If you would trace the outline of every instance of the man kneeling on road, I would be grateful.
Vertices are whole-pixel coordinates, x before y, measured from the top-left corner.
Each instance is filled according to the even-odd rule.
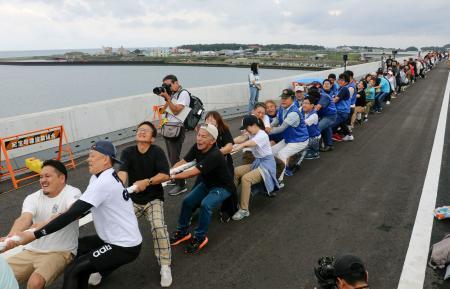
[[[217,207],[235,191],[233,179],[227,165],[226,159],[215,144],[218,134],[217,128],[211,124],[204,124],[200,126],[197,135],[196,142],[184,158],[173,167],[177,167],[195,160],[196,164],[194,168],[171,176],[171,178],[177,180],[190,178],[196,176],[201,175],[201,180],[183,200],[180,216],[179,216],[177,229],[170,238],[171,245],[177,245],[185,241],[191,240],[186,248],[184,253],[193,254],[198,252],[207,244],[208,240],[206,234],[211,220],[212,210]],[[193,210],[200,205],[200,211],[199,222],[193,237],[189,231],[190,222]]]
[[[281,102],[277,117],[272,121],[272,129],[269,134],[271,135],[281,133],[283,133],[283,140],[274,145],[272,148],[273,154],[283,161],[285,165],[285,173],[288,177],[293,175],[293,170],[288,165],[288,159],[292,156],[303,151],[308,147],[309,139],[308,131],[304,121],[304,118],[299,109],[294,103],[294,92],[286,88],[280,96]],[[280,177],[280,183],[283,179],[283,173]]]
[[[46,236],[25,246],[23,251],[11,257],[7,260],[15,275],[20,284],[27,281],[27,288],[31,289],[44,288],[53,282],[64,270],[66,266],[70,263],[77,252],[79,230],[78,225],[78,221],[73,221],[68,226],[52,235]],[[40,175],[40,190],[26,197],[23,204],[21,216],[15,220],[14,224],[9,232],[8,236],[16,235],[32,227],[37,227],[41,226],[50,219],[68,210],[71,206],[81,195],[80,190],[71,186],[66,184],[67,180],[67,171],[65,167],[61,162],[54,160],[48,160],[44,162]],[[13,244],[8,244],[9,246],[5,249],[10,249]]]

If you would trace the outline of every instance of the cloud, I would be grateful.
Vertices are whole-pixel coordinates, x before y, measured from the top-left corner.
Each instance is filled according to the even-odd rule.
[[[440,45],[450,43],[450,38],[446,28],[450,26],[450,21],[447,15],[450,8],[450,2],[435,0],[422,1],[414,0],[409,2],[385,0],[363,2],[352,0],[331,1],[291,0],[208,1],[204,0],[107,0],[0,0],[0,38],[8,40],[0,42],[0,50],[14,50],[64,48],[93,48],[105,45],[133,47],[156,46],[173,46],[188,43],[217,43],[221,42],[318,44],[326,46],[347,45],[363,45],[393,47]]]

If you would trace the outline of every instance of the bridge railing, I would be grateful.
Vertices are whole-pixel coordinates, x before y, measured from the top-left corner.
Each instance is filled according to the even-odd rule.
[[[136,95],[68,107],[12,117],[0,119],[0,136],[11,135],[26,131],[39,129],[61,123],[66,129],[68,138],[75,155],[80,155],[87,151],[95,141],[107,139],[117,144],[129,141],[135,135],[135,125],[144,120],[153,120],[153,106],[163,104],[162,98],[150,93]],[[193,94],[201,98],[206,106],[206,110],[219,110],[226,118],[245,114],[249,95],[247,82],[222,85],[188,88]],[[343,68],[306,73],[282,78],[263,81],[259,100],[276,99],[282,90],[294,80],[301,77],[320,77],[325,78],[331,73],[339,74],[343,72]],[[19,166],[23,164],[24,159],[32,155],[44,160],[53,154],[53,148],[45,144],[36,146],[11,153],[13,166]],[[379,61],[347,67],[358,77],[377,70],[380,65]],[[403,58],[398,58],[401,62]]]

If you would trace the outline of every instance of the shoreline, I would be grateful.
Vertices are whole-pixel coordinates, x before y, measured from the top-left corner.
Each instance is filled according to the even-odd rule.
[[[208,63],[168,63],[161,61],[73,61],[69,62],[45,61],[0,61],[0,65],[21,66],[68,66],[73,65],[77,66],[88,65],[94,65],[98,66],[105,65],[105,66],[112,65],[136,65],[159,66],[189,66],[212,67],[224,67],[245,68],[249,68],[249,65],[232,64]],[[298,70],[319,71],[329,69],[329,68],[302,66],[295,66],[297,67],[289,66],[267,65],[260,65],[261,68],[271,69],[290,70]]]

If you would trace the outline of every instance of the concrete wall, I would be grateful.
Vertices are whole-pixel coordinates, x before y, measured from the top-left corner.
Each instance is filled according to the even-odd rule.
[[[0,137],[62,124],[66,130],[69,141],[79,148],[79,143],[84,143],[80,150],[88,148],[90,144],[100,137],[114,141],[122,141],[132,135],[134,126],[143,120],[151,120],[153,116],[152,106],[162,104],[162,99],[152,93],[148,93],[81,105],[0,119]],[[244,113],[248,98],[248,86],[247,82],[240,83],[192,88],[188,88],[192,93],[202,99],[207,110],[220,110],[226,114],[231,113],[237,114]],[[327,77],[330,72],[337,75],[342,72],[342,68],[325,70],[272,80],[266,80],[262,82],[263,88],[260,95],[260,100],[275,98],[294,80],[303,77]],[[355,76],[361,76],[374,71],[380,66],[380,61],[347,67],[354,72]],[[10,157],[16,157],[26,155],[49,148],[49,144],[44,143],[24,149],[10,151]]]

